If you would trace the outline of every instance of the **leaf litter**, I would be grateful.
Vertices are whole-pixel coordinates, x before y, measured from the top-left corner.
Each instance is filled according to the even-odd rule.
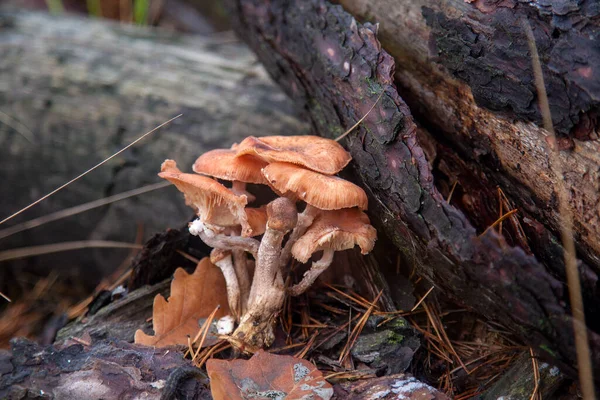
[[[307,399],[305,398],[328,400],[334,395],[332,385],[327,382],[320,371],[311,363],[305,360],[289,356],[276,355],[260,350],[249,360],[235,360],[231,361],[212,359],[207,362],[207,369],[211,383],[212,396],[215,400],[278,399]]]
[[[154,335],[149,335],[140,330],[135,333],[135,343],[151,346],[162,347],[173,345],[188,345],[188,337],[195,337],[199,330],[198,320],[209,316],[217,306],[221,308],[215,313],[215,317],[219,318],[229,314],[229,308],[227,302],[227,294],[225,288],[225,280],[220,270],[210,262],[209,258],[204,258],[198,264],[193,274],[188,274],[184,269],[179,268],[175,271],[173,280],[171,284],[171,294],[167,301],[162,295],[157,295],[154,300],[153,313],[153,323]]]

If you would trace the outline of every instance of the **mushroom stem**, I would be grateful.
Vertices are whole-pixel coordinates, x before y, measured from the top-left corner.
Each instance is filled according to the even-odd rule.
[[[281,254],[280,261],[281,267],[287,271],[290,269],[288,265],[292,256],[292,247],[296,242],[306,231],[311,225],[319,210],[315,207],[307,203],[306,207],[302,213],[298,215],[298,221],[297,225],[293,230],[284,247]]]
[[[233,180],[232,183],[231,191],[235,194],[239,196],[244,195],[246,196],[249,203],[255,201],[256,197],[247,191],[246,190],[246,183],[241,181],[237,181]]]
[[[273,285],[277,285],[283,287],[283,280],[281,274],[277,274],[279,267],[279,262],[282,242],[286,232],[282,232],[272,229],[267,228],[262,240],[258,251],[257,266],[254,276],[253,283],[250,294],[250,299],[249,303],[252,304],[256,296],[260,294],[261,290]]]
[[[233,264],[232,256],[230,251],[224,251],[220,249],[213,249],[210,256],[211,262],[221,269],[222,272],[225,279],[228,299],[229,307],[233,317],[237,321],[241,315],[240,304],[240,288]]]
[[[232,251],[235,270],[240,288],[240,292],[241,314],[242,315],[246,312],[248,303],[251,285],[251,282],[248,269],[248,260],[244,250],[236,249]]]
[[[334,249],[325,249],[322,256],[320,260],[313,262],[311,267],[304,275],[302,281],[295,285],[290,288],[289,291],[292,296],[297,296],[305,292],[316,280],[331,264],[333,260],[334,253]]]
[[[274,339],[273,326],[277,314],[281,309],[285,295],[284,283],[280,271],[280,261],[282,242],[285,235],[297,225],[297,212],[294,204],[286,198],[278,198],[267,205],[268,222],[258,252],[256,260],[256,266],[248,303],[248,310],[242,317],[233,337],[240,340],[251,348],[259,348],[271,345]]]
[[[198,219],[189,224],[189,230],[192,235],[199,236],[205,244],[211,247],[228,250],[234,250],[239,249],[250,253],[256,260],[259,246],[259,242],[255,239],[236,236],[229,236],[216,233]]]

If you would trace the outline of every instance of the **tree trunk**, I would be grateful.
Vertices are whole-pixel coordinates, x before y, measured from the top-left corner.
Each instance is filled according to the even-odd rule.
[[[442,69],[425,57],[405,62],[413,69],[423,69],[424,79],[404,73],[403,59],[399,59],[399,72],[394,76],[395,62],[376,39],[377,27],[369,23],[361,24],[339,6],[333,6],[322,0],[274,0],[270,1],[228,0],[234,27],[256,52],[273,77],[302,108],[308,110],[315,130],[323,136],[335,137],[364,116],[381,95],[381,99],[364,121],[345,141],[353,157],[357,176],[371,195],[371,217],[402,251],[405,260],[438,287],[461,303],[517,332],[546,359],[551,359],[571,374],[577,368],[567,291],[563,281],[562,249],[552,233],[556,218],[553,184],[557,179],[547,171],[547,148],[542,130],[532,123],[522,122],[510,123],[512,117],[477,108],[478,114],[471,115],[466,112],[476,106],[464,84],[432,74],[429,69]],[[570,202],[575,207],[592,204],[575,219],[583,263],[580,268],[587,307],[591,351],[594,364],[600,367],[600,337],[597,323],[599,315],[596,272],[585,263],[597,266],[596,225],[587,217],[597,204],[598,142],[593,140],[579,141],[568,124],[558,126],[578,150],[562,151],[561,157],[569,169],[567,185],[578,189]],[[439,22],[431,35],[419,21],[442,21],[444,16],[407,2],[388,2],[387,8],[380,4],[372,7],[387,15],[389,26],[408,30],[398,40],[403,46],[429,52],[429,43],[446,37]],[[503,235],[491,229],[480,235],[499,215],[499,209],[488,198],[497,198],[496,184],[500,184],[508,199],[519,207],[521,217]],[[431,130],[418,129],[408,107],[396,90],[394,77],[414,102],[417,113]],[[458,172],[463,195],[455,194],[451,205],[445,199],[450,187],[443,182]],[[591,95],[589,102],[554,115],[555,119],[573,118],[575,108],[594,110],[597,105]],[[434,127],[435,120],[442,127],[457,132],[453,141]],[[531,78],[517,75],[529,83],[531,110],[536,109]],[[576,41],[575,53],[589,50],[589,43]],[[529,180],[521,177],[516,181],[510,173],[525,169]],[[439,93],[426,89],[428,81],[442,85]],[[530,70],[530,59],[517,61],[524,72]],[[461,7],[477,13],[476,4],[461,3]],[[526,53],[527,45],[520,36],[521,57]],[[514,168],[509,170],[501,162],[515,162]],[[525,157],[521,155],[528,147],[536,150]],[[467,35],[468,29],[457,27],[458,34]],[[536,187],[547,194],[538,199]],[[528,229],[526,238],[517,222]],[[475,65],[470,76],[479,76]],[[518,95],[514,96],[505,101],[510,105]],[[541,33],[534,20],[538,39]],[[490,35],[481,23],[478,28]],[[508,56],[504,64],[514,64]],[[457,0],[442,4],[459,4]],[[520,118],[528,114],[523,108]]]
[[[600,106],[600,73],[596,67],[600,61],[600,50],[592,37],[600,28],[593,1],[565,1],[559,6],[535,6],[510,0],[496,5],[489,1],[466,2],[461,0],[421,0],[399,3],[391,1],[341,0],[342,5],[358,18],[380,22],[378,35],[384,47],[396,60],[396,85],[418,122],[425,126],[450,148],[438,156],[444,165],[439,167],[444,179],[457,179],[468,195],[472,187],[491,207],[479,207],[468,216],[478,226],[489,226],[498,216],[496,185],[500,186],[520,211],[523,227],[532,237],[539,230],[535,220],[557,235],[560,230],[555,187],[558,179],[549,168],[547,133],[543,130],[532,69],[532,62],[523,23],[529,23],[534,33],[543,71],[554,127],[559,133],[560,159],[565,171],[564,183],[570,198],[579,257],[598,272],[600,267],[600,126],[597,117]],[[555,260],[556,250],[534,242],[529,243],[534,252],[557,274],[562,275],[562,266]],[[452,165],[462,162],[490,182],[488,193],[469,181],[475,177],[464,166]]]

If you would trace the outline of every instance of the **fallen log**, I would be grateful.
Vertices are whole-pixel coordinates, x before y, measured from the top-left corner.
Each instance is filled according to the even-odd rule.
[[[269,134],[304,134],[308,128],[297,117],[291,103],[270,80],[247,47],[232,37],[190,37],[143,28],[78,18],[56,17],[41,13],[12,12],[4,10],[0,15],[0,124],[0,192],[8,195],[0,196],[0,220],[70,180],[147,132],[178,114],[182,116],[90,174],[0,228],[4,229],[18,223],[70,207],[161,181],[157,174],[165,158],[173,158],[189,172],[196,157],[211,148],[229,145],[252,133]],[[179,227],[191,217],[192,211],[180,201],[180,194],[174,187],[125,200],[1,239],[0,250],[86,239],[133,242],[140,230],[142,242],[168,227]],[[11,262],[12,268],[37,272],[43,276],[59,265],[62,277],[71,276],[94,287],[102,277],[122,263],[130,250],[83,250]],[[4,262],[0,272],[1,291],[13,298],[18,285],[6,285],[16,279]]]
[[[561,249],[542,222],[531,217],[531,225],[538,230],[532,241],[545,244],[555,242],[536,259],[531,250],[515,246],[492,228],[481,235],[482,227],[476,227],[462,211],[447,202],[436,185],[430,163],[423,149],[427,141],[417,139],[417,127],[408,107],[396,90],[394,78],[395,62],[376,39],[377,27],[369,23],[361,24],[341,8],[320,0],[303,1],[283,0],[262,1],[228,0],[237,33],[249,43],[273,77],[310,117],[315,131],[324,136],[334,137],[356,123],[381,98],[364,122],[344,141],[353,156],[357,178],[371,194],[371,216],[399,248],[407,264],[416,266],[418,272],[457,301],[515,331],[543,357],[552,361],[571,374],[577,367],[566,287],[542,262],[546,256],[558,271],[562,268]],[[587,302],[591,353],[594,364],[600,366],[600,336],[594,322],[598,315],[597,308],[590,300],[598,300],[595,285],[597,277],[592,269],[583,264],[584,286]],[[592,150],[597,143],[583,143],[592,165],[597,166]],[[477,154],[477,147],[463,142],[462,150]],[[430,118],[448,122],[448,115],[438,114]],[[555,177],[545,176],[546,191]],[[530,123],[529,127],[541,136],[541,130]],[[444,147],[442,143],[433,147],[434,152]],[[393,15],[394,4],[385,11]],[[585,240],[591,252],[594,243]],[[509,186],[508,196],[513,196],[513,187]],[[514,128],[505,135],[519,133]],[[477,169],[470,173],[477,177]],[[472,211],[483,211],[475,207]]]
[[[378,36],[384,47],[396,60],[395,81],[401,94],[418,122],[429,129],[453,154],[442,151],[437,162],[443,164],[439,172],[437,186],[448,186],[457,181],[472,198],[464,200],[457,195],[454,202],[464,208],[474,208],[468,204],[478,197],[489,207],[478,206],[476,212],[466,212],[477,227],[489,226],[498,216],[497,186],[501,187],[523,217],[521,223],[531,241],[530,246],[539,259],[558,276],[564,277],[561,251],[549,240],[535,240],[544,234],[541,224],[558,238],[560,232],[556,190],[556,181],[562,178],[570,198],[578,255],[597,274],[600,270],[600,125],[597,117],[600,104],[600,75],[595,67],[600,59],[600,50],[594,44],[593,34],[600,26],[594,15],[593,1],[567,1],[551,5],[538,5],[533,3],[448,0],[437,1],[419,0],[398,4],[392,1],[341,0],[341,4],[357,18],[379,22]],[[524,23],[532,27],[540,56],[554,127],[559,132],[560,160],[565,169],[564,178],[555,176],[549,166],[547,133],[543,130]],[[490,183],[478,186],[472,182],[481,174]]]
[[[184,398],[198,400],[211,398],[207,377],[200,375],[199,370],[192,365],[191,361],[184,359],[182,352],[131,344],[123,341],[93,341],[84,339],[72,340],[61,345],[44,347],[23,338],[19,338],[11,340],[11,352],[0,350],[0,397],[11,399],[45,398],[50,399],[99,399],[142,398],[154,400],[180,398],[175,396],[163,397],[165,390],[178,390],[177,395]],[[176,382],[177,386],[173,388],[169,385],[175,370],[182,371],[193,370],[197,376],[188,376],[185,382]]]

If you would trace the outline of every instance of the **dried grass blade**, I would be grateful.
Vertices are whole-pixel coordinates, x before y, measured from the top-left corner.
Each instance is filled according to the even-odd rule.
[[[87,241],[81,241],[65,242],[47,245],[33,246],[13,249],[0,252],[0,262],[4,261],[35,256],[59,252],[90,248],[117,248],[140,249],[144,247],[139,244],[112,241],[92,240]]]
[[[146,133],[131,143],[120,150],[84,172],[73,179],[64,184],[25,207],[0,221],[0,225],[6,222],[27,210],[34,206],[63,189],[72,183],[76,181],[90,172],[96,169],[107,162],[123,152],[157,130],[171,122],[179,117],[183,114],[180,114],[163,123]]]
[[[563,166],[559,156],[559,150],[556,144],[556,137],[553,126],[548,98],[546,91],[540,59],[532,29],[527,20],[523,20],[523,25],[529,44],[537,92],[544,123],[544,127],[548,132],[553,145],[548,153],[551,169],[556,177],[556,190],[558,199],[561,234],[568,288],[573,318],[573,324],[579,376],[583,399],[590,400],[595,398],[595,392],[591,359],[580,280],[577,266],[576,251],[573,236],[573,218],[569,203],[569,197],[564,182]]]
[[[48,223],[85,212],[93,209],[119,201],[136,196],[162,188],[172,185],[168,182],[161,182],[145,186],[104,198],[76,206],[36,218],[10,227],[0,231],[0,240],[16,233],[31,229]]]

